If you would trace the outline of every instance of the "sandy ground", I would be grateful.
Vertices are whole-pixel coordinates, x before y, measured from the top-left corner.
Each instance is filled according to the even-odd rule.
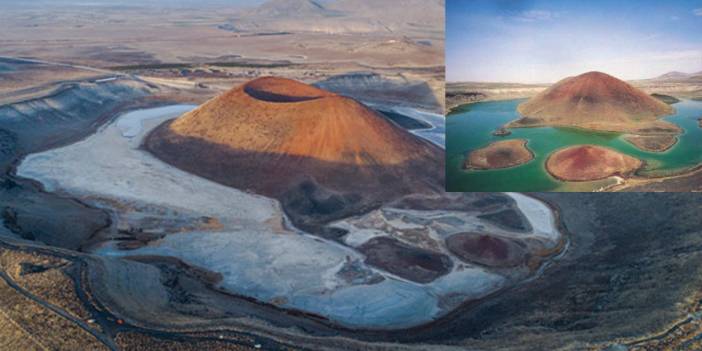
[[[205,6],[185,9],[89,4],[81,7],[63,3],[59,6],[6,6],[0,14],[0,32],[5,34],[0,40],[0,56],[29,58],[87,66],[140,76],[164,84],[209,92],[213,95],[246,80],[267,75],[274,75],[312,82],[340,75],[364,72],[380,73],[406,86],[391,94],[385,89],[385,101],[417,103],[435,112],[442,112],[444,99],[443,68],[444,39],[443,26],[412,23],[394,31],[344,32],[304,30],[314,20],[297,18],[298,30],[282,30],[276,34],[262,29],[241,33],[222,27],[238,15],[240,10],[231,5],[215,7]],[[420,13],[419,17],[443,16],[443,7],[435,6],[432,14]],[[59,75],[79,77],[99,72],[63,72]],[[357,94],[371,97],[382,90],[376,89],[366,94],[357,88]],[[372,8],[376,2],[367,1],[364,6]],[[369,16],[386,15],[370,10]],[[418,11],[414,6],[406,11]],[[36,80],[49,79],[37,76]]]
[[[129,223],[136,210],[143,217],[163,218],[158,212],[169,211],[173,217],[206,216],[216,218],[224,227],[220,230],[179,232],[132,251],[117,250],[111,242],[95,250],[102,255],[172,255],[192,264],[223,274],[220,288],[283,306],[296,308],[324,315],[341,324],[370,327],[418,325],[445,313],[467,299],[478,298],[503,286],[509,279],[498,273],[465,264],[455,264],[452,272],[428,284],[415,283],[363,263],[361,255],[353,248],[311,236],[284,225],[286,221],[278,203],[273,200],[228,188],[188,174],[163,163],[137,148],[142,136],[161,121],[177,116],[191,106],[177,106],[127,114],[89,138],[66,147],[28,156],[18,169],[18,175],[39,180],[51,191],[70,194],[103,207],[111,201],[120,205],[112,208],[119,220]],[[437,213],[418,211],[411,215],[430,223]],[[543,213],[525,212],[526,216],[540,228],[538,219]],[[460,226],[444,226],[445,234],[466,229]],[[538,201],[531,203],[549,212],[548,207]],[[475,223],[475,218],[467,217],[461,223]],[[454,217],[461,214],[444,213],[439,216]],[[403,223],[387,222],[402,229]],[[344,272],[355,271],[351,280]],[[542,235],[540,230],[532,235]]]

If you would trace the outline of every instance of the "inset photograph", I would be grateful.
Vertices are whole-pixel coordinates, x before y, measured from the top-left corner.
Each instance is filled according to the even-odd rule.
[[[702,14],[687,1],[659,3],[641,2],[634,6],[617,2],[532,1],[528,2],[451,0],[447,2],[446,95],[447,113],[446,132],[446,179],[448,191],[583,191],[666,191],[681,192],[702,190],[702,35]]]

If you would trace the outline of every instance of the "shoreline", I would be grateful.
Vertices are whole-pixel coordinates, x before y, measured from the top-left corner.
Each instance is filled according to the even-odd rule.
[[[530,125],[513,125],[517,122],[526,117],[523,116],[505,124],[501,127],[509,129],[528,128],[546,128],[550,127],[571,128],[590,132],[609,133],[617,133],[623,135],[627,134],[629,135],[646,137],[651,136],[672,135],[676,137],[683,134],[684,130],[676,124],[670,122],[666,122],[677,127],[677,133],[662,133],[642,134],[627,130],[605,129],[595,129],[577,125],[556,123],[537,123]],[[642,149],[634,145],[642,151],[647,151],[649,150]]]
[[[675,170],[670,174],[654,176],[641,175],[637,173],[646,166],[646,161],[638,159],[644,163],[634,174],[626,178],[619,176],[623,181],[610,185],[596,191],[605,192],[615,192],[636,186],[642,186],[671,179],[675,179],[702,173],[702,163],[682,169]],[[595,130],[577,126],[565,125],[539,125],[529,126],[507,127],[514,121],[510,121],[499,128],[539,128],[550,127],[571,128],[584,131],[592,131],[602,133],[616,133],[621,135],[640,136],[659,136],[662,134],[644,134],[644,135],[612,130]],[[668,151],[678,145],[680,135],[685,133],[681,128],[681,132],[675,135],[675,142],[665,149],[657,150],[648,150],[640,148],[627,140],[626,141],[639,150],[646,152],[657,153],[663,153]],[[461,107],[484,102],[502,101],[519,100],[523,98],[496,98],[478,101],[474,101],[459,105],[453,108],[449,114],[455,112]],[[550,154],[544,163],[544,169],[548,175],[560,182],[566,183],[570,183],[587,182],[585,181],[572,181],[560,179],[547,170],[546,163],[550,157]],[[697,101],[697,100],[689,98],[680,98],[681,101]],[[697,119],[700,128],[702,128],[702,117]],[[613,177],[611,176],[589,181],[603,180]],[[471,168],[474,170],[491,170],[489,169],[483,169]],[[506,167],[500,169],[508,169],[513,167]],[[633,180],[634,184],[630,184]]]
[[[459,110],[463,107],[467,107],[467,106],[479,103],[490,102],[503,101],[516,100],[527,99],[530,97],[509,97],[505,98],[501,97],[490,97],[480,100],[467,102],[454,105],[447,106],[446,111],[446,117],[449,117],[449,115],[460,112]]]
[[[330,323],[335,330],[339,329],[343,330],[347,330],[351,333],[363,333],[371,335],[375,335],[375,337],[369,336],[371,339],[384,340],[383,335],[395,335],[403,331],[410,330],[415,328],[419,329],[430,328],[434,323],[442,321],[447,316],[462,310],[464,304],[471,306],[486,300],[490,297],[492,293],[488,293],[487,295],[471,300],[464,301],[464,303],[449,311],[444,315],[435,319],[435,320],[425,323],[416,325],[418,326],[394,328],[374,328],[370,329],[356,328],[347,328],[336,323]],[[293,309],[285,308],[286,314],[296,315],[300,314]],[[547,258],[540,261],[539,266],[545,262],[549,261]],[[501,288],[495,291],[495,293],[508,288]],[[563,234],[559,240],[563,240]],[[560,243],[557,247],[561,248]],[[539,201],[543,202],[545,201],[541,200]]]
[[[442,317],[427,323],[408,328],[398,329],[367,329],[346,328],[332,324],[332,329],[325,332],[304,333],[274,325],[252,321],[242,321],[231,318],[180,323],[170,323],[164,320],[156,324],[148,320],[134,319],[114,301],[104,301],[103,287],[96,286],[95,276],[104,276],[100,271],[108,266],[90,262],[96,259],[85,253],[48,246],[35,242],[29,242],[0,237],[0,249],[57,257],[77,264],[81,270],[73,276],[77,297],[95,319],[108,324],[111,328],[123,331],[137,329],[144,333],[172,338],[198,339],[204,334],[215,333],[219,335],[231,333],[249,335],[284,344],[294,340],[310,347],[330,343],[359,350],[382,348],[385,342],[392,340],[403,340],[407,342],[432,343],[431,333],[424,335],[425,333],[450,324],[472,309],[516,289],[523,287],[537,280],[553,267],[553,263],[563,258],[569,251],[571,235],[564,223],[559,208],[549,201],[533,194],[527,194],[532,198],[542,203],[552,211],[554,225],[561,235],[555,246],[550,250],[538,253],[533,276],[514,285],[498,290],[479,299],[467,301]],[[309,315],[271,306],[289,318],[302,318],[313,323],[326,324],[324,320],[309,319]],[[145,257],[138,260],[179,261],[168,257]],[[237,340],[227,337],[218,339],[233,343]],[[417,345],[417,349],[422,349],[422,345]],[[219,293],[218,289],[212,291]]]
[[[478,149],[471,151],[464,160],[463,167],[464,170],[488,170],[507,169],[511,168],[518,167],[534,160],[535,156],[534,152],[528,148],[528,139],[510,139],[508,140],[502,140],[494,141],[485,146]],[[522,142],[520,147],[524,148],[529,154],[529,159],[526,160],[517,164],[500,167],[478,167],[470,164],[470,160],[472,153],[487,149],[494,146],[495,144],[508,142],[511,140],[519,140]]]
[[[681,134],[675,135],[671,135],[673,142],[669,144],[665,144],[658,148],[645,148],[640,146],[636,144],[635,140],[638,138],[665,137],[670,135],[665,134],[659,135],[648,135],[628,134],[624,134],[623,139],[628,142],[632,145],[640,150],[647,152],[659,153],[663,153],[673,148],[679,141],[679,135]]]
[[[549,169],[548,165],[551,158],[557,153],[565,150],[570,148],[574,148],[586,146],[601,148],[606,149],[613,152],[622,154],[624,154],[610,148],[596,145],[586,144],[581,145],[574,145],[563,147],[554,151],[548,155],[544,163],[544,168],[549,175],[555,179],[562,182],[567,183],[577,183],[590,182],[608,179],[613,177],[617,177],[624,180],[631,178],[632,177],[624,177],[620,172],[616,172],[612,174],[602,177],[590,179],[574,180],[568,180],[557,175],[553,173],[551,169]],[[637,158],[634,158],[642,164],[631,174],[635,174],[639,170],[646,166],[646,162]],[[635,157],[629,156],[633,158]]]
[[[698,174],[702,174],[702,164],[698,164],[697,166],[686,168],[673,174],[657,177],[650,177],[639,175],[624,179],[623,183],[612,185],[603,191],[619,192],[623,190],[635,187],[651,185],[667,181],[693,176]]]

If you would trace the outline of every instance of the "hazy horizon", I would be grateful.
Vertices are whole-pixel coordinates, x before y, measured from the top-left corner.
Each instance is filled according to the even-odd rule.
[[[590,71],[601,71],[625,80],[652,78],[673,71],[692,73],[702,71],[702,11],[702,1],[673,1],[669,2],[637,1],[634,6],[608,1],[594,1],[590,2],[537,0],[533,1],[475,1],[449,0],[447,4],[446,27],[446,81],[451,82],[473,81],[478,82],[553,83],[561,79]]]
[[[0,0],[0,6],[11,7],[11,8],[58,7],[72,6],[79,7],[149,7],[178,8],[207,7],[211,6],[244,7],[250,7],[260,5],[267,0],[28,0],[24,1],[10,0]]]

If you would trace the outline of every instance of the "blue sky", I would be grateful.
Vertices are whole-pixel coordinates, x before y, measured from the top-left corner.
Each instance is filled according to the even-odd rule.
[[[562,78],[593,70],[603,71],[623,79],[649,78],[671,71],[695,72],[702,71],[702,1],[573,1],[447,0],[446,31],[446,71],[448,81],[480,81],[537,83],[554,82]]]

